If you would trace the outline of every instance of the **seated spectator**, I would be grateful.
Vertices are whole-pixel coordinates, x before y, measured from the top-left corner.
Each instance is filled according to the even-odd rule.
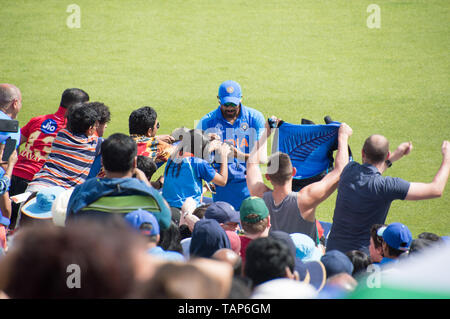
[[[370,235],[370,241],[369,250],[370,258],[372,263],[376,264],[380,263],[383,257],[383,240],[382,236],[378,236],[377,231],[382,227],[384,227],[388,225],[380,224],[375,224],[371,226]]]
[[[175,139],[169,135],[156,135],[160,125],[159,121],[157,119],[157,113],[151,106],[144,106],[132,112],[129,117],[129,134],[134,139],[138,146],[138,155],[141,155],[149,157],[158,165],[158,167],[167,161],[175,148],[171,145]]]
[[[346,273],[352,275],[354,267],[350,259],[343,253],[337,250],[332,250],[326,252],[321,258],[321,262],[325,265],[326,271],[327,279],[335,275],[342,273]]]
[[[183,253],[183,249],[180,242],[181,240],[181,236],[179,228],[179,226],[172,220],[170,223],[169,227],[165,229],[160,231],[160,239],[158,245],[159,246],[163,249],[167,251],[173,251],[177,252],[181,254]]]
[[[200,130],[191,130],[178,145],[176,150],[166,164],[164,176],[163,197],[166,199],[170,206],[180,210],[187,198],[193,197],[199,206],[202,201],[202,181],[211,182],[220,185],[225,185],[228,176],[227,163],[227,157],[230,151],[229,145],[215,141],[211,142]],[[221,165],[220,172],[216,172],[205,159],[215,150],[220,151]]]
[[[213,203],[209,205],[204,214],[204,218],[209,219],[215,219],[221,226],[225,231],[237,231],[239,228],[240,218],[239,211],[238,213],[230,203],[218,201]]]
[[[99,102],[93,102],[89,103],[84,103],[96,111],[98,115],[98,120],[96,129],[97,130],[93,133],[99,137],[99,143],[103,142],[103,136],[106,128],[111,119],[111,114],[108,106],[103,103]],[[88,178],[99,176],[100,177],[104,177],[104,170],[102,170],[101,157],[99,153],[95,159],[90,171]]]
[[[410,249],[408,253],[409,256],[412,256],[424,251],[436,245],[437,242],[428,239],[422,238],[417,238],[412,240]]]
[[[320,261],[321,257],[323,256],[323,252],[321,248],[317,247],[312,239],[308,236],[304,234],[298,233],[291,233],[290,235],[295,245],[296,251],[296,257],[300,258],[303,262],[314,261]]]
[[[168,261],[185,261],[183,255],[177,252],[173,251],[167,251],[161,248],[158,244],[160,240],[160,232],[159,225],[154,215],[147,211],[140,209],[129,213],[124,217],[125,219],[131,227],[139,231],[147,239],[147,243],[148,253],[156,257],[162,258]]]
[[[353,271],[351,275],[355,278],[357,278],[365,273],[366,273],[367,268],[371,263],[370,257],[366,254],[363,252],[357,250],[353,250],[346,253],[346,256],[349,258],[353,265]]]
[[[47,187],[42,189],[36,193],[31,195],[27,200],[21,207],[21,212],[20,219],[18,223],[21,227],[29,225],[44,224],[53,224],[52,219],[53,218],[52,211],[52,206],[58,195],[65,191],[65,189],[61,187],[57,186]]]
[[[441,242],[442,240],[440,236],[434,233],[428,232],[423,232],[418,235],[419,240],[420,239],[424,239],[429,240],[433,242]]]
[[[190,258],[199,257],[207,258],[211,258],[214,253],[218,250],[222,248],[231,248],[229,239],[227,235],[223,229],[216,220],[210,219],[202,219],[196,223],[193,230],[192,237],[190,245]]]
[[[231,231],[227,230],[226,233],[230,241],[231,250],[232,250],[237,254],[240,256],[241,246],[241,241],[239,236],[236,231]]]
[[[249,243],[246,253],[246,261],[244,267],[244,275],[252,280],[253,288],[267,281],[279,278],[297,279],[294,272],[295,261],[293,256],[286,245],[280,241],[271,237],[266,237],[262,238],[256,238]]]
[[[319,299],[343,299],[353,292],[354,292],[358,285],[358,283],[355,278],[346,272],[342,272],[332,276],[327,279],[326,284],[322,291],[320,291],[319,295]]]
[[[156,187],[151,182],[152,177],[155,172],[156,172],[157,168],[157,167],[154,161],[150,158],[146,156],[141,155],[137,155],[137,166],[145,175],[147,179],[152,185],[154,188],[158,189],[161,187]]]
[[[226,248],[222,248],[218,250],[212,255],[212,259],[213,259],[225,262],[230,264],[233,268],[234,277],[235,276],[241,276],[242,274],[242,260],[238,254],[234,251],[230,249]]]
[[[407,226],[400,223],[393,223],[385,227],[380,228],[377,233],[378,235],[383,237],[383,258],[380,263],[382,265],[390,263],[396,262],[400,255],[401,255],[409,250],[412,240],[412,235]]]
[[[7,163],[6,170],[0,166],[0,216],[6,218],[11,222],[11,220],[16,221],[13,219],[12,210],[13,209],[9,191],[13,169],[18,159],[16,150],[10,156]]]
[[[270,220],[269,211],[266,205],[262,199],[257,197],[250,197],[245,199],[242,203],[240,210],[240,215],[241,225],[244,231],[244,235],[240,235],[241,243],[241,257],[245,265],[247,247],[251,241],[257,238],[266,237],[268,236],[270,228]]]
[[[66,188],[71,188],[81,184],[86,180],[94,160],[99,151],[97,146],[98,142],[98,138],[95,134],[96,126],[98,118],[96,111],[86,104],[81,106],[72,108],[68,113],[67,122],[67,127],[58,132],[53,142],[51,151],[45,163],[39,172],[35,174],[32,181],[28,184],[27,191],[33,192],[39,190],[44,187],[59,186]]]
[[[65,227],[48,226],[40,227],[27,227],[22,229],[15,235],[14,244],[0,264],[0,290],[5,291],[10,298],[28,299],[91,298],[124,298],[130,294],[135,285],[139,267],[153,268],[151,264],[144,265],[141,257],[146,254],[142,242],[131,233],[125,224],[114,219],[114,222],[103,224],[90,222],[86,223],[82,222]]]
[[[160,227],[163,230],[169,227],[171,218],[171,214],[169,209],[160,194],[150,186],[144,174],[140,170],[136,168],[137,162],[137,148],[136,144],[132,138],[119,132],[110,136],[102,143],[101,148],[102,160],[105,171],[106,177],[102,179],[89,179],[83,184],[76,187],[71,196],[67,208],[66,224],[72,220],[81,217],[88,217],[101,218],[118,214],[124,215],[140,208],[148,211],[152,211],[157,219]],[[132,177],[135,173],[137,178]]]

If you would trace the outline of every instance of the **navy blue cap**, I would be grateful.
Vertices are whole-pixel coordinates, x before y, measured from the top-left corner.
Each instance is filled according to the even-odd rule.
[[[354,267],[351,261],[345,254],[340,251],[336,250],[330,250],[332,251],[327,251],[325,255],[321,257],[321,261],[325,266],[327,278],[340,273],[347,273],[351,276],[354,268]]]
[[[207,219],[213,219],[220,223],[225,223],[229,222],[238,223],[240,222],[240,214],[236,211],[232,205],[226,202],[218,201],[213,203],[206,209],[204,217]]]

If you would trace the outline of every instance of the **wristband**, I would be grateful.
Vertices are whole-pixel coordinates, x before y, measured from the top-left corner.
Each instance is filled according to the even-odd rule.
[[[385,161],[386,164],[389,169],[392,165],[392,163],[389,159]]]

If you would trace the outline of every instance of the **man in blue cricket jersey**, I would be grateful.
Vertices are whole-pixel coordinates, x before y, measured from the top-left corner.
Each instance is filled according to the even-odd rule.
[[[229,180],[226,186],[216,188],[216,193],[213,197],[214,201],[226,201],[233,205],[236,210],[240,210],[241,201],[250,195],[246,185],[245,176],[245,161],[247,160],[255,142],[260,138],[264,130],[265,124],[265,120],[261,112],[242,104],[242,93],[240,85],[237,82],[229,80],[224,82],[219,86],[218,95],[219,104],[218,108],[210,112],[203,117],[198,124],[196,128],[206,131],[206,133],[214,133],[218,135],[221,140],[234,146],[234,154],[238,161],[228,163],[229,169]]]

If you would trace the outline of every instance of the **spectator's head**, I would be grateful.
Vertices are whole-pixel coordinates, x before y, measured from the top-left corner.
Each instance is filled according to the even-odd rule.
[[[16,119],[17,116],[22,106],[22,95],[20,89],[15,86],[11,84],[3,83],[0,86],[0,110],[12,118],[12,119]]]
[[[144,172],[145,175],[148,181],[151,181],[151,179],[153,175],[156,171],[157,170],[157,166],[155,162],[149,157],[148,156],[138,155],[137,158],[137,168]]]
[[[207,208],[212,204],[203,204],[199,206],[193,211],[193,215],[194,215],[200,219],[204,218],[204,216],[206,212]]]
[[[295,262],[294,257],[286,244],[279,240],[271,237],[263,237],[252,240],[249,244],[246,251],[246,259],[244,267],[244,275],[252,280],[253,286],[256,286],[267,281],[278,278],[294,278],[294,268]]]
[[[397,222],[388,225],[387,227],[382,227],[378,230],[377,234],[383,237],[383,253],[385,257],[392,258],[398,258],[401,254],[406,252],[409,250],[412,240],[412,235],[410,231],[407,226]]]
[[[275,186],[280,186],[284,185],[290,181],[291,181],[296,172],[296,168],[292,166],[292,162],[287,154],[281,152],[277,152],[270,156],[268,163],[266,178]]]
[[[372,135],[366,139],[362,151],[362,157],[364,163],[377,164],[381,163],[388,159],[389,153],[389,142],[383,135]]]
[[[156,246],[159,241],[160,237],[160,230],[158,222],[155,216],[151,213],[141,209],[136,210],[125,215],[124,219],[133,229],[137,230],[140,234],[144,235],[148,242],[152,243]]]
[[[347,252],[346,251],[346,256],[349,258],[353,265],[353,271],[351,275],[354,277],[356,277],[361,274],[365,273],[367,268],[371,263],[370,257],[365,253],[361,251],[357,250],[352,250]]]
[[[67,119],[67,128],[72,134],[79,135],[83,134],[87,136],[90,136],[94,134],[96,130],[99,117],[97,113],[94,109],[87,105],[75,105],[68,111],[66,115]]]
[[[208,219],[215,219],[222,227],[226,231],[235,231],[238,229],[240,220],[240,214],[236,211],[232,205],[226,202],[218,201],[213,203],[207,208],[205,212],[204,217]]]
[[[240,218],[242,227],[247,234],[253,235],[262,234],[269,231],[270,227],[270,222],[269,211],[263,199],[256,197],[247,197],[242,203],[240,209]]]
[[[234,251],[235,253],[240,254],[241,246],[241,241],[239,236],[235,231],[231,231],[227,230],[226,233],[230,241],[230,249]]]
[[[115,133],[102,142],[101,149],[102,163],[107,174],[109,172],[127,174],[131,174],[136,166],[137,158],[137,146],[135,142],[131,137],[121,133]]]
[[[62,94],[60,105],[62,107],[68,109],[74,105],[78,104],[82,104],[89,101],[89,96],[86,92],[81,89],[75,88],[67,88]]]
[[[180,154],[189,153],[196,157],[205,159],[209,159],[209,148],[210,142],[209,138],[205,135],[203,131],[198,129],[191,129],[185,134],[184,134],[182,139],[180,143],[177,148],[180,152],[174,152],[173,156],[176,156],[176,153]]]
[[[329,278],[340,273],[346,273],[352,275],[354,267],[350,259],[343,253],[337,250],[326,251],[326,254],[321,257],[321,260],[325,267],[326,271],[327,278]]]
[[[224,248],[217,250],[212,256],[212,258],[221,261],[228,263],[233,267],[233,271],[235,276],[240,276],[242,273],[242,260],[240,256],[234,251],[230,249],[226,248]]]
[[[158,268],[153,277],[141,287],[135,297],[147,299],[206,299],[221,298],[221,289],[217,282],[194,265],[188,264],[166,263]]]
[[[122,220],[115,220],[106,224],[90,221],[79,221],[65,227],[48,226],[44,227],[27,227],[18,232],[14,240],[14,244],[6,256],[2,259],[0,274],[0,290],[4,290],[11,298],[41,298],[45,299],[62,298],[123,298],[130,293],[135,283],[138,257],[146,253],[142,242],[132,234]]]
[[[227,119],[235,117],[239,114],[242,97],[241,88],[237,82],[229,80],[222,83],[219,87],[218,94],[218,98],[223,116]]]
[[[157,113],[152,107],[148,106],[144,106],[132,112],[129,117],[129,135],[136,135],[152,137],[156,136],[157,131],[159,127],[159,123],[157,120]]]
[[[98,102],[91,102],[85,104],[92,108],[96,111],[98,115],[98,119],[97,134],[100,137],[102,137],[107,126],[111,119],[111,115],[108,105],[107,107],[104,103]]]
[[[160,241],[158,245],[159,246],[163,249],[169,251],[173,251],[178,252],[182,255],[183,251],[180,241],[181,241],[181,235],[179,227],[172,219],[169,226],[169,227],[165,229],[160,232]]]
[[[375,224],[371,226],[370,235],[370,242],[369,251],[372,262],[376,262],[378,263],[382,260],[383,256],[383,238],[377,234],[378,230],[382,227],[384,227],[388,225],[380,224]]]
[[[434,233],[428,232],[423,232],[418,235],[418,238],[422,239],[426,239],[431,241],[434,242],[441,242],[442,240],[440,236]]]
[[[411,246],[409,251],[409,255],[411,255],[411,256],[428,249],[431,247],[435,246],[435,245],[437,242],[427,239],[423,238],[419,238],[412,240]]]
[[[216,220],[210,219],[203,219],[197,222],[196,222],[193,229],[190,247],[190,257],[199,257],[210,258],[218,249],[231,247],[229,239],[226,233]]]
[[[316,246],[313,240],[307,235],[300,233],[292,233],[290,235],[295,245],[296,249],[296,257],[300,258],[303,262],[314,261],[320,261],[321,257],[322,257],[323,253],[320,248]]]

